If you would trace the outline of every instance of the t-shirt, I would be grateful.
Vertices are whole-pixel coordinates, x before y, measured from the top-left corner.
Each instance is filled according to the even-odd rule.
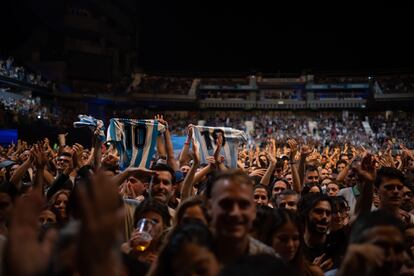
[[[149,168],[151,160],[155,152],[156,141],[159,133],[165,131],[165,125],[159,124],[157,120],[144,120],[126,119],[114,118],[110,120],[107,135],[107,142],[111,142],[114,143],[120,157],[120,169],[123,170],[130,166],[137,167],[142,167]]]
[[[352,217],[354,215],[356,203],[357,202],[356,197],[352,188],[353,187],[347,187],[349,188],[344,188],[339,191],[337,195],[338,196],[343,196],[347,201],[349,205],[350,209],[350,217]],[[358,193],[357,197],[359,195]]]
[[[321,256],[322,254],[327,253],[329,248],[329,244],[324,243],[316,247],[308,247],[304,242],[303,249],[303,254],[306,260],[307,260],[311,263],[313,263],[314,259]],[[328,256],[325,258],[329,258]]]
[[[249,242],[248,255],[257,255],[266,254],[271,255],[276,257],[280,257],[272,248],[257,240],[250,236],[249,238]]]

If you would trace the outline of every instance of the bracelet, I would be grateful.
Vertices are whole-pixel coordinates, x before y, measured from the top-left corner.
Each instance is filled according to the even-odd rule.
[[[290,162],[288,163],[292,165],[298,163],[296,161],[294,162]]]
[[[184,145],[190,145],[190,142],[185,142]]]

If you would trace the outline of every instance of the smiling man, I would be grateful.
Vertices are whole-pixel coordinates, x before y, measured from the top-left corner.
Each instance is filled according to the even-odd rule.
[[[175,188],[175,173],[173,169],[167,165],[163,164],[156,164],[150,169],[158,173],[152,177],[150,184],[149,194],[151,198],[154,198],[162,203],[167,204],[173,195]]]
[[[327,236],[332,217],[332,203],[329,196],[320,194],[309,194],[301,199],[298,205],[298,211],[305,225],[303,253],[305,257],[312,263],[317,258],[325,254],[320,266],[329,269],[333,264],[333,258],[336,257],[334,249],[327,241]]]
[[[211,217],[211,225],[213,229],[216,252],[218,258],[221,263],[226,264],[234,261],[238,258],[244,255],[249,255],[268,254],[275,255],[273,249],[256,240],[249,235],[256,213],[256,207],[253,197],[253,186],[248,176],[243,173],[230,171],[220,175],[213,181],[211,186],[207,189],[206,194],[209,199],[209,214]]]

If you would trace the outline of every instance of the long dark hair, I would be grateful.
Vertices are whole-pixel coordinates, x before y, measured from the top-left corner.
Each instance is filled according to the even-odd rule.
[[[179,207],[178,207],[173,221],[173,225],[175,226],[181,224],[184,215],[187,209],[188,209],[195,206],[199,206],[203,213],[206,219],[206,221],[209,221],[209,219],[206,208],[204,202],[202,198],[198,196],[196,196],[187,199],[180,203]]]
[[[134,225],[135,227],[140,218],[141,219],[144,213],[151,211],[159,214],[161,217],[163,221],[165,227],[169,227],[171,222],[170,220],[171,218],[166,205],[161,203],[155,199],[145,199],[144,201],[140,203],[135,210],[134,215]]]
[[[182,224],[177,226],[170,235],[168,240],[161,250],[158,260],[157,266],[154,272],[150,275],[155,276],[174,275],[173,270],[172,263],[175,258],[180,256],[180,253],[186,244],[195,244],[213,251],[212,244],[213,246],[213,238],[207,226],[198,221],[194,221],[194,222]]]
[[[273,211],[266,222],[266,227],[264,227],[265,230],[262,235],[261,240],[268,245],[272,247],[273,241],[273,236],[280,228],[289,223],[293,224],[297,229],[299,233],[299,236],[303,236],[303,226],[301,222],[300,218],[297,214],[290,210],[282,208],[278,208]],[[305,260],[302,253],[302,245],[304,241],[300,240],[300,244],[298,249],[293,259],[289,263],[293,270],[294,269],[297,275],[305,275]]]

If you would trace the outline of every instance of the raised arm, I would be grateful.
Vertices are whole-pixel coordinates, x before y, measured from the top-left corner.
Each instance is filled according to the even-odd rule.
[[[45,167],[43,171],[44,180],[46,184],[46,185],[50,185],[52,184],[54,180],[54,176],[50,173],[48,169]]]
[[[7,155],[7,157],[12,155],[13,154],[15,149],[15,145],[13,143],[8,149],[6,157]]]
[[[174,151],[171,136],[171,134],[169,130],[168,123],[164,120],[163,119],[162,115],[161,118],[164,123],[165,123],[166,129],[164,134],[166,150],[167,152],[167,164],[175,170],[173,171],[177,171],[179,170],[179,166],[177,161],[174,156]]]
[[[189,148],[192,140],[193,132],[193,125],[190,124],[187,128],[188,130],[186,141],[184,144],[179,156],[179,164],[180,166],[184,165],[188,161],[189,153]]]
[[[105,275],[116,275],[120,274],[120,262],[119,255],[115,250],[120,232],[123,216],[123,212],[119,204],[119,196],[117,190],[117,186],[103,174],[97,174],[91,182],[89,186],[88,193],[86,187],[81,187],[79,194],[80,201],[81,219],[80,235],[77,244],[78,249],[77,260],[77,265],[80,275],[96,276]]]
[[[201,169],[196,173],[195,172],[194,183],[198,183],[202,179],[209,173],[214,169],[212,163],[209,163],[208,165]]]
[[[228,169],[224,165],[222,157],[220,156],[220,152],[222,147],[223,139],[223,137],[221,133],[218,133],[217,140],[217,146],[214,153],[214,160],[218,170],[223,171]]]
[[[305,176],[306,158],[312,153],[313,149],[310,146],[305,144],[301,146],[300,159],[299,163],[299,167],[298,171],[301,185],[301,187],[303,187],[305,180]]]
[[[297,154],[297,142],[293,139],[289,139],[287,143],[291,149],[290,156],[290,165],[292,176],[293,187],[292,187],[295,192],[299,193],[302,191],[302,187],[298,169],[295,158]]]
[[[365,156],[360,164],[353,164],[352,169],[357,174],[359,179],[361,182],[359,186],[360,195],[357,199],[355,210],[355,215],[357,216],[360,214],[370,211],[372,206],[374,189],[375,174],[376,176],[372,155],[369,154]]]
[[[99,135],[100,129],[98,126],[94,133],[93,140],[93,163],[95,171],[96,172],[100,169],[101,165],[102,157],[102,142],[99,138]]]
[[[120,186],[127,178],[131,176],[138,175],[143,176],[141,175],[151,176],[156,175],[156,172],[154,171],[143,168],[138,168],[130,167],[118,174],[112,178],[112,182],[118,186]]]
[[[33,185],[33,192],[37,194],[41,199],[44,195],[44,172],[47,161],[47,157],[45,153],[46,152],[43,152],[41,147],[37,145],[34,145],[33,149],[31,151],[31,155],[34,162],[33,162],[36,168],[36,172],[35,179]]]
[[[199,150],[195,143],[193,143],[193,154],[194,158],[193,159],[193,163],[191,167],[184,180],[181,190],[181,201],[182,201],[189,197],[193,195],[193,186],[195,182],[195,174],[199,166],[200,160],[199,154]]]
[[[24,163],[17,168],[12,176],[11,175],[10,182],[19,190],[20,188],[21,180],[22,180],[25,174],[32,164],[32,157],[29,157]]]
[[[59,150],[58,149],[59,154],[63,151],[66,145],[66,136],[69,134],[67,133],[63,134],[59,134],[58,136]]]
[[[345,179],[348,174],[348,173],[351,168],[352,163],[353,163],[356,158],[357,157],[353,157],[353,158],[337,176],[336,180],[340,183],[342,183]]]
[[[167,157],[166,149],[165,147],[164,140],[162,134],[160,134],[157,138],[157,142],[156,146],[157,150],[157,153],[159,157],[164,156],[162,157]]]
[[[276,159],[274,155],[269,153],[270,152],[266,152],[267,159],[269,160],[269,165],[264,175],[261,179],[260,184],[268,186],[270,182],[272,176],[274,172],[276,165]],[[273,153],[276,150],[273,150],[273,146],[271,143],[271,148],[269,151]]]

